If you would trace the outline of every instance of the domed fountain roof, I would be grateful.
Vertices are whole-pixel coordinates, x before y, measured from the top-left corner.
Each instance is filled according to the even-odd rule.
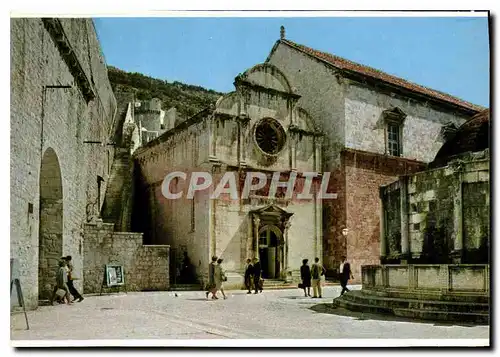
[[[469,120],[460,126],[454,136],[444,144],[438,152],[432,164],[433,167],[445,165],[453,157],[468,152],[478,152],[489,148],[489,134],[490,118],[489,109],[477,113]]]

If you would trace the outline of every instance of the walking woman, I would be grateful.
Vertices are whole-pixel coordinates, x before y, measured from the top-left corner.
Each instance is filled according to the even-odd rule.
[[[206,297],[208,300],[209,293],[212,293],[212,299],[218,299],[216,295],[217,289],[216,291],[215,284],[215,274],[217,258],[216,256],[212,256],[212,261],[209,265],[209,279],[208,283],[206,287]]]
[[[224,299],[226,299],[227,298],[224,291],[223,286],[223,282],[227,280],[224,270],[221,265],[224,259],[220,258],[217,261],[218,264],[215,267],[215,292],[220,291],[222,294]]]
[[[310,293],[311,283],[311,274],[310,267],[306,264],[308,263],[308,259],[303,259],[302,263],[303,263],[300,270],[302,283],[302,286],[304,290],[305,297],[309,296],[310,297],[311,297]],[[307,294],[306,291],[306,287],[307,289]]]

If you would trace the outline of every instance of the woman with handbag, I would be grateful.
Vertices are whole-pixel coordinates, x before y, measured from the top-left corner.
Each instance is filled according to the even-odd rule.
[[[58,297],[62,299],[67,301],[67,304],[71,304],[69,290],[67,284],[68,278],[68,274],[67,261],[63,260],[59,262],[59,267],[58,271],[56,275],[56,284],[52,295],[50,299],[50,305],[52,305],[54,300]]]
[[[224,259],[220,258],[217,261],[218,264],[215,267],[215,290],[216,292],[220,290],[222,294],[224,299],[226,299],[227,298],[224,291],[223,286],[223,282],[228,280],[227,279],[227,278],[221,264],[222,264],[223,260]]]
[[[303,263],[300,270],[301,276],[302,284],[299,284],[299,288],[303,288],[304,292],[306,298],[308,296],[311,297],[310,293],[311,283],[311,274],[310,267],[306,264],[308,263],[308,259],[303,259],[302,263]],[[306,291],[306,287],[307,289],[307,294]]]

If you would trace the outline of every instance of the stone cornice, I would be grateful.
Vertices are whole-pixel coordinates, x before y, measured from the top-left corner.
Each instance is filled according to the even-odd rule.
[[[305,130],[300,128],[296,125],[293,124],[289,126],[289,130],[291,133],[298,134],[306,136],[311,136],[322,137],[323,135],[322,133],[314,131]]]
[[[96,97],[93,87],[81,65],[68,39],[58,18],[43,18],[42,21],[46,29],[49,33],[74,79],[78,87],[81,91],[86,101],[88,102],[92,100]]]
[[[294,93],[287,92],[272,88],[265,87],[251,82],[242,78],[238,76],[235,80],[234,84],[236,88],[240,87],[244,87],[253,89],[259,92],[263,92],[274,95],[278,95],[285,98],[291,98],[296,101],[301,97],[301,95]]]

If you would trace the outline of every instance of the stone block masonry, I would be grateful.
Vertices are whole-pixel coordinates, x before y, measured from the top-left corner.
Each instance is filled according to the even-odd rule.
[[[169,289],[169,255],[170,245],[143,245],[143,233],[119,232],[113,232],[113,224],[106,223],[96,224],[84,224],[84,264],[83,275],[84,284],[83,289],[86,294],[100,292],[104,274],[104,265],[109,264],[118,264],[124,267],[126,291],[156,291]]]
[[[48,299],[57,266],[57,260],[63,255],[72,255],[76,274],[82,275],[83,224],[99,214],[109,179],[114,152],[113,145],[107,145],[114,130],[116,103],[107,74],[107,69],[91,19],[12,18],[10,22],[11,45],[10,50],[10,134],[10,256],[19,262],[19,273],[26,305],[30,309],[36,308],[39,300]],[[75,285],[80,290],[82,281],[78,280]]]

